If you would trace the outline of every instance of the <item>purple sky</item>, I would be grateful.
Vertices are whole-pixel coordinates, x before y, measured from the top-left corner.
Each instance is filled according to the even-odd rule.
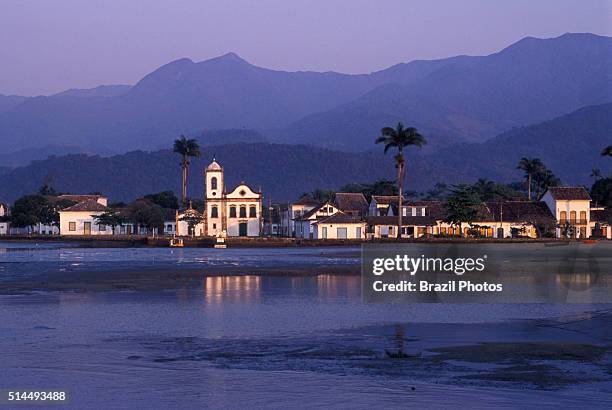
[[[79,0],[2,0],[0,4],[0,93],[30,95],[55,93],[70,88],[87,88],[102,84],[132,84],[157,67],[177,58],[187,57],[199,61],[233,51],[252,63],[264,67],[293,71],[297,70],[336,71],[351,73],[371,72],[402,61],[437,58],[460,54],[482,55],[494,52],[525,36],[555,37],[566,32],[588,32],[612,36],[612,0],[513,0],[501,1],[479,0],[444,1],[372,0],[227,0],[223,1],[183,0],[164,1],[126,0],[87,1]]]

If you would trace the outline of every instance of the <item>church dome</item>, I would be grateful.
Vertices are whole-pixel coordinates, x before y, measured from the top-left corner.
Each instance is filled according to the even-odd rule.
[[[214,159],[213,160],[208,166],[206,169],[208,171],[218,171],[222,170],[222,168],[218,162]]]

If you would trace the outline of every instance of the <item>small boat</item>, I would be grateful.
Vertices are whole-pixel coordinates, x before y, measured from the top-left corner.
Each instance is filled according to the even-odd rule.
[[[581,241],[583,242],[581,243],[588,244],[596,244],[598,241],[595,239],[586,239]]]
[[[184,247],[183,239],[181,238],[172,238],[171,240],[170,238],[169,245],[171,247]]]
[[[217,237],[216,240],[216,244],[215,242],[214,248],[220,249],[224,249],[228,247],[227,246],[225,242],[225,238],[221,237]]]

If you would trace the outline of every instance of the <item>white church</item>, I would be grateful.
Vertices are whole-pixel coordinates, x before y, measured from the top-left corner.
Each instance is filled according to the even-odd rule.
[[[205,209],[201,223],[195,227],[193,234],[197,236],[232,237],[255,237],[260,236],[262,229],[262,194],[249,187],[246,183],[242,182],[232,190],[228,192],[225,188],[224,173],[223,167],[214,159],[212,163],[205,169],[205,188],[204,193]],[[198,212],[193,209],[189,209],[179,216],[178,229],[178,235],[188,235],[188,224],[184,221],[180,221],[181,217],[187,213]]]

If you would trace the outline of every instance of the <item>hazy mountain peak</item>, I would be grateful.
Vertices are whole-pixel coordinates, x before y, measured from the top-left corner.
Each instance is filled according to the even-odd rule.
[[[199,63],[200,64],[220,63],[233,64],[238,64],[251,66],[251,64],[247,61],[242,58],[237,54],[233,52],[229,52],[220,56],[211,58],[212,59],[205,60]]]

